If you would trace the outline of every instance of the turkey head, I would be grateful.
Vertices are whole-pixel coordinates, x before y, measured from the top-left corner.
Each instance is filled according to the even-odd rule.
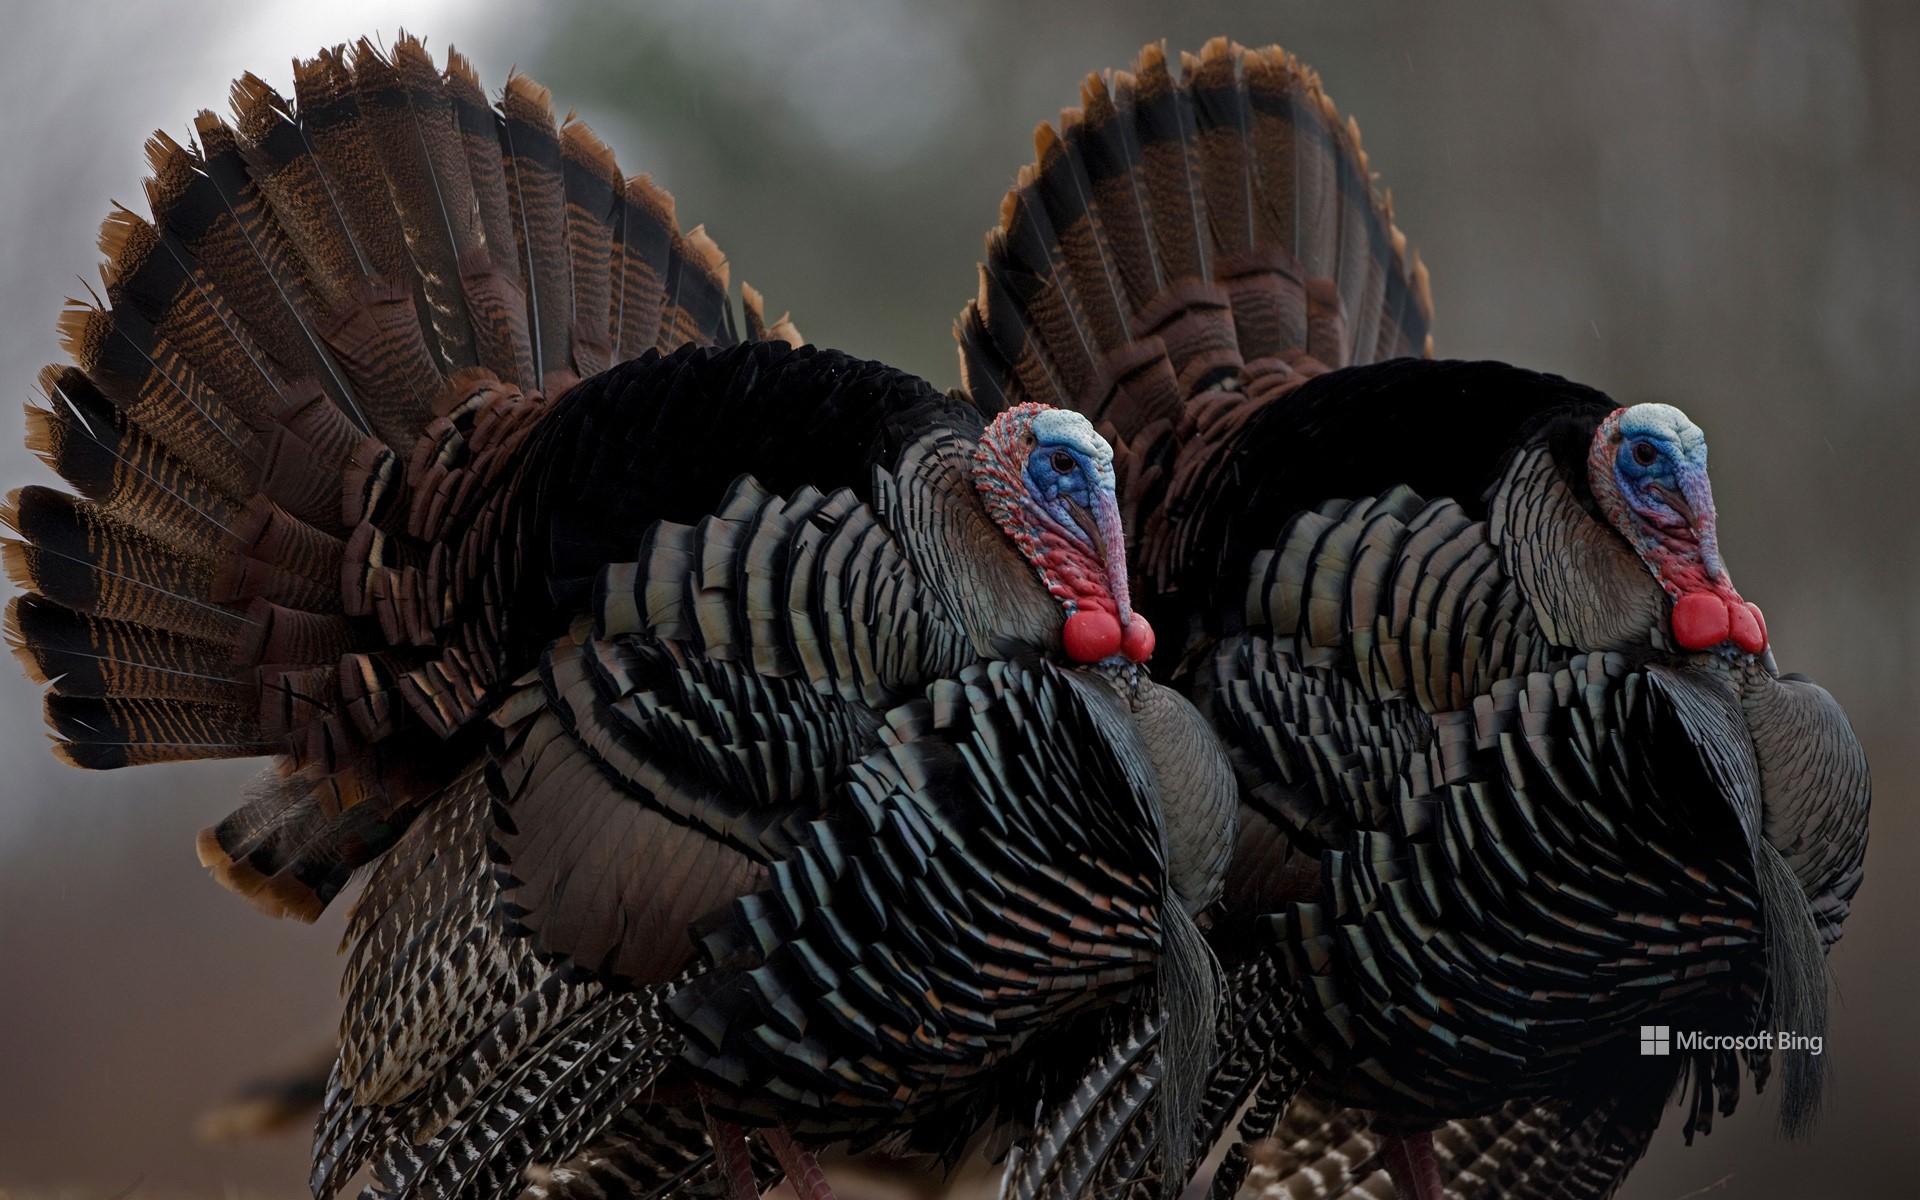
[[[1138,665],[1151,657],[1155,645],[1152,627],[1131,606],[1124,534],[1117,497],[1112,448],[1083,415],[1030,402],[1004,411],[991,422],[974,454],[972,481],[990,518],[1012,540],[1066,613],[1061,635],[1067,656],[1079,664],[1093,664],[1115,659]]]

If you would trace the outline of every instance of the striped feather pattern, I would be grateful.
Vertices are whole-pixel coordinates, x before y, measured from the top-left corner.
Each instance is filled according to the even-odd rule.
[[[561,1163],[532,1170],[528,1195],[541,1200],[663,1200],[683,1196],[724,1196],[707,1126],[695,1108],[652,1103],[627,1107],[584,1151]],[[773,1154],[760,1139],[749,1139],[748,1145],[759,1191],[772,1188],[784,1174]]]
[[[603,636],[648,630],[709,660],[746,662],[761,676],[802,678],[823,693],[874,707],[885,707],[927,678],[955,675],[971,657],[971,646],[909,564],[896,539],[874,512],[845,489],[826,495],[807,487],[787,499],[769,495],[744,475],[713,512],[694,527],[662,522],[647,531],[637,563],[609,565],[595,588],[598,625]]]
[[[1275,922],[1302,982],[1319,997],[1302,1048],[1354,1104],[1393,1110],[1468,1112],[1491,1096],[1565,1086],[1583,1062],[1640,1020],[1713,1023],[1752,1009],[1761,916],[1736,811],[1682,807],[1658,797],[1724,795],[1724,783],[1661,688],[1614,656],[1579,656],[1559,667],[1503,681],[1474,709],[1378,726],[1377,709],[1330,671],[1304,667],[1281,645],[1251,635],[1222,646],[1216,685],[1242,696],[1225,728],[1241,768],[1284,807],[1273,815],[1322,842],[1325,901],[1292,905]],[[1422,981],[1412,996],[1387,981],[1402,978]],[[1345,773],[1309,768],[1313,761],[1344,765]]]
[[[1473,521],[1451,500],[1424,504],[1410,489],[1400,488],[1380,498],[1330,504],[1301,514],[1284,530],[1278,549],[1256,555],[1251,568],[1244,617],[1249,628],[1268,627],[1276,638],[1293,638],[1292,657],[1306,667],[1347,667],[1370,701],[1406,700],[1428,714],[1466,708],[1499,681],[1547,665],[1554,650],[1489,540],[1486,523]]]
[[[519,1118],[553,1121],[545,1088],[563,1091],[577,1082],[617,1088],[594,1055],[636,1053],[647,1023],[607,1009],[605,993],[527,955],[508,932],[492,891],[486,846],[491,798],[480,772],[458,780],[377,864],[351,918],[345,1036],[316,1137],[313,1188],[318,1196],[335,1195],[363,1166],[374,1165],[387,1187],[402,1196],[466,1196],[459,1172],[467,1168],[509,1181],[533,1157],[530,1148],[502,1139],[502,1124],[487,1124],[489,1097],[499,1098]]]
[[[1044,1116],[1030,1143],[1016,1146],[1010,1154],[1002,1192],[1003,1197],[1031,1200],[1110,1194],[1111,1183],[1101,1188],[1095,1181],[1108,1172],[1121,1178],[1144,1167],[1156,1132],[1146,1114],[1160,1073],[1159,1014],[1140,1008],[1079,1080],[1066,1101]]]
[[[1615,1194],[1645,1150],[1661,1114],[1658,1093],[1630,1102],[1611,1096],[1579,1102],[1511,1103],[1488,1116],[1450,1120],[1433,1133],[1433,1146],[1448,1200],[1605,1200]],[[1391,1197],[1391,1186],[1379,1160],[1380,1135],[1369,1128],[1366,1113],[1319,1103],[1304,1095],[1293,1102],[1269,1137],[1253,1149],[1254,1163],[1242,1195],[1265,1200],[1332,1200],[1336,1197]]]
[[[1010,1157],[1005,1193],[1010,1197],[1124,1196],[1141,1200],[1160,1194],[1165,1161],[1156,1151],[1163,1108],[1153,1101],[1164,1086],[1160,1022],[1143,1011],[1112,1032],[1104,1055],[1086,1069],[1064,1100],[1045,1113],[1033,1136]],[[1191,1159],[1181,1171],[1183,1181],[1251,1097],[1255,1104],[1241,1128],[1259,1124],[1268,1096],[1278,1110],[1292,1097],[1299,1078],[1280,1053],[1296,1001],[1279,958],[1262,954],[1230,970],[1213,1042],[1207,1089],[1195,1114]],[[1232,1195],[1233,1187],[1218,1182],[1246,1158],[1238,1145],[1216,1174],[1216,1194]]]

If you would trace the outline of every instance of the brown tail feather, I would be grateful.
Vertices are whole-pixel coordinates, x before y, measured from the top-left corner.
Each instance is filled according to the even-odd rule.
[[[52,403],[49,407],[26,406],[27,446],[81,494],[124,522],[140,524],[148,533],[192,556],[213,556],[244,512],[236,498],[209,482],[132,423],[104,397],[84,373],[74,368],[48,368],[41,376],[42,389]]]
[[[655,346],[665,352],[685,344],[732,340],[730,311],[727,306],[731,275],[724,255],[702,225],[673,238],[667,274],[666,305]]]
[[[247,161],[275,213],[307,258],[307,282],[321,303],[316,329],[347,376],[372,429],[384,440],[404,450],[444,379],[429,342],[431,332],[418,318],[425,305],[377,156],[355,97],[351,69],[336,49],[294,66],[298,114],[269,87],[249,74],[235,84],[235,111]]]
[[[611,366],[612,256],[615,235],[614,222],[623,184],[613,152],[583,123],[570,118],[560,131],[569,247],[573,268],[570,350],[575,372],[585,378]]]
[[[475,328],[479,362],[524,391],[537,390],[526,290],[508,196],[506,175],[502,167],[500,116],[487,102],[476,72],[464,57],[450,49],[444,79],[465,154],[484,250],[462,258],[462,279]]]
[[[347,410],[363,433],[368,425],[353,407],[350,387],[326,353],[308,315],[315,307],[281,227],[266,218],[265,202],[248,175],[234,130],[212,113],[204,111],[195,120],[200,147],[182,146],[163,133],[156,133],[147,146],[152,176],[147,187],[154,227],[167,230],[199,264],[208,283],[245,317],[261,348],[280,378],[295,379],[310,376],[318,379],[334,402]]]
[[[420,40],[401,34],[389,59],[362,38],[353,51],[355,97],[385,175],[387,188],[424,295],[441,371],[449,375],[476,363],[474,339],[461,282],[460,258],[481,248],[477,209],[458,126],[440,76]]]
[[[624,185],[613,250],[614,310],[611,323],[617,354],[624,360],[657,346],[665,304],[667,269],[678,228],[672,198],[643,175],[629,180]]]
[[[550,393],[557,393],[578,377],[570,360],[573,287],[568,242],[562,157],[550,91],[524,75],[511,76],[501,103],[504,118],[499,142],[506,175],[510,218],[518,243],[523,276],[528,285],[529,324],[535,335],[535,368],[540,384]]]
[[[295,64],[296,106],[251,75],[233,85],[234,124],[202,112],[197,147],[157,135],[149,145],[151,220],[118,209],[102,229],[106,302],[72,303],[59,322],[74,364],[42,373],[46,404],[28,408],[28,443],[74,490],[26,487],[7,504],[6,568],[27,593],[8,607],[5,635],[28,674],[49,685],[48,712],[63,758],[91,768],[224,756],[277,756],[234,815],[202,836],[201,855],[219,879],[272,911],[311,918],[476,751],[466,729],[507,667],[498,657],[509,578],[493,574],[506,487],[549,402],[541,392],[649,348],[730,336],[725,259],[700,229],[680,234],[667,193],[622,175],[610,151],[577,121],[558,131],[545,90],[523,77],[509,82],[501,112],[489,106],[469,63],[450,52],[444,73],[404,34],[387,55],[365,41]],[[769,327],[758,293],[747,296],[747,324],[756,336],[799,337],[784,316]]]
[[[1342,124],[1314,74],[1277,48],[1251,50],[1215,38],[1173,78],[1164,46],[1145,47],[1135,71],[1088,77],[1079,108],[1036,135],[1036,162],[1023,170],[988,237],[979,293],[957,324],[963,380],[976,403],[992,411],[1029,399],[1071,406],[1089,415],[1115,443],[1138,568],[1162,594],[1179,590],[1183,515],[1247,418],[1303,378],[1339,366],[1426,351],[1431,310],[1424,271],[1392,224],[1390,205],[1375,196],[1356,125]]]

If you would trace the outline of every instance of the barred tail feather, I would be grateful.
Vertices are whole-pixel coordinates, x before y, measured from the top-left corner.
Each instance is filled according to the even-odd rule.
[[[666,192],[622,174],[611,151],[577,120],[558,124],[545,88],[515,76],[495,108],[468,61],[451,52],[440,70],[421,41],[403,34],[387,52],[365,40],[295,63],[292,101],[252,74],[233,84],[231,120],[202,111],[191,144],[157,133],[148,144],[150,218],[116,207],[101,228],[103,298],[70,302],[58,323],[73,365],[47,368],[27,417],[27,443],[70,487],[17,490],[4,507],[6,570],[25,593],[8,606],[4,634],[27,673],[48,686],[47,714],[62,758],[93,769],[211,757],[275,756],[235,814],[201,836],[201,857],[220,879],[271,911],[313,918],[355,869],[390,847],[419,807],[472,759],[478,743],[462,734],[498,677],[500,581],[484,575],[517,456],[557,390],[645,349],[732,338],[725,258],[699,228],[682,234]],[[759,294],[746,289],[746,326],[755,335],[799,339],[785,317],[769,324]]]

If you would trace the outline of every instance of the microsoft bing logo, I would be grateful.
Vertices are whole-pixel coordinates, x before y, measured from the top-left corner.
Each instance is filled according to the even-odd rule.
[[[1668,1025],[1640,1025],[1639,1052],[1642,1056],[1667,1056],[1678,1050],[1682,1052],[1705,1051],[1775,1052],[1796,1051],[1818,1056],[1824,1051],[1824,1035],[1802,1034],[1787,1030],[1761,1030],[1752,1033],[1735,1035],[1708,1033],[1697,1030],[1674,1030]]]

